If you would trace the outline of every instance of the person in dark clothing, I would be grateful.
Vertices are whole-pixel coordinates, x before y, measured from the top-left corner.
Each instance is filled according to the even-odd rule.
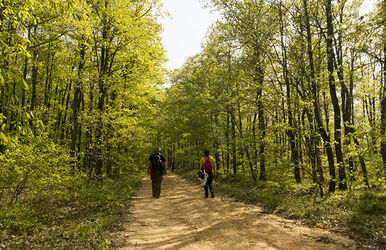
[[[174,163],[174,159],[171,164],[171,169],[173,174],[174,172],[175,167]]]
[[[150,175],[152,182],[152,194],[153,198],[159,198],[160,196],[161,188],[161,184],[163,177],[164,174],[167,174],[166,159],[160,152],[161,150],[157,147],[154,154],[150,155],[149,159],[148,160],[148,172]]]
[[[209,155],[209,150],[205,149],[204,151],[204,155],[200,160],[200,169],[202,169],[204,168],[206,173],[208,174],[207,180],[204,186],[205,194],[205,198],[208,198],[209,193],[208,190],[209,189],[211,193],[211,198],[214,198],[214,191],[212,183],[213,179],[214,176],[213,171],[216,165],[215,166],[215,161],[213,157]]]

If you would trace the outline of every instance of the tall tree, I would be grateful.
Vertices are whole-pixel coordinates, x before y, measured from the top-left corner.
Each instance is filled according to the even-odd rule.
[[[331,0],[326,0],[325,6],[326,10],[327,30],[326,44],[327,48],[327,59],[328,79],[330,91],[331,98],[333,106],[334,114],[334,130],[335,148],[338,167],[339,179],[339,188],[343,190],[347,188],[346,176],[345,171],[345,167],[343,159],[342,147],[341,132],[341,115],[339,103],[336,91],[336,86],[334,74],[334,56],[333,44],[334,32],[332,12],[332,5]]]

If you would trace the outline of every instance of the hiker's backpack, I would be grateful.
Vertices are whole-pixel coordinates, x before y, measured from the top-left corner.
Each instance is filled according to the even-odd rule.
[[[164,167],[163,164],[161,157],[159,154],[155,154],[152,158],[151,165],[152,169],[155,170],[163,170]]]
[[[212,173],[213,168],[212,164],[210,160],[210,158],[205,158],[205,162],[204,166],[206,174],[207,173]]]

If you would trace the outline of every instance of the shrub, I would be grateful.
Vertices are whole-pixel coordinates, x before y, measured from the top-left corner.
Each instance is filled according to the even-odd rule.
[[[25,197],[38,196],[45,192],[49,192],[51,186],[59,186],[70,179],[71,161],[69,151],[65,147],[61,147],[45,136],[38,137],[30,138],[30,144],[24,144],[20,143],[16,140],[12,148],[7,149],[0,157],[0,169],[3,169],[0,173],[0,203],[5,204],[17,203],[20,197]]]

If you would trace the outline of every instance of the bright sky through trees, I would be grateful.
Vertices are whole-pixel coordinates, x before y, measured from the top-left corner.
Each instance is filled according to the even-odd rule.
[[[374,0],[364,0],[361,7],[360,12],[361,15],[363,15],[367,14],[372,10],[375,8],[376,1]]]
[[[162,39],[164,46],[167,51],[167,56],[169,60],[166,64],[166,67],[170,69],[176,69],[183,65],[187,57],[192,56],[201,51],[201,44],[208,28],[219,16],[215,11],[210,12],[210,9],[204,8],[204,3],[199,0],[163,0],[163,11],[167,11],[171,14],[171,18],[167,16],[160,20],[164,28],[162,35]],[[374,8],[375,0],[365,0],[360,11],[362,15],[367,13]]]
[[[186,58],[200,52],[201,50],[201,43],[206,33],[208,28],[218,17],[217,13],[211,13],[209,9],[203,8],[203,3],[199,0],[163,0],[163,11],[168,11],[171,15],[171,17],[166,17],[160,20],[164,28],[162,36],[163,41],[169,60],[166,64],[167,68],[172,69],[179,68],[184,62]]]

